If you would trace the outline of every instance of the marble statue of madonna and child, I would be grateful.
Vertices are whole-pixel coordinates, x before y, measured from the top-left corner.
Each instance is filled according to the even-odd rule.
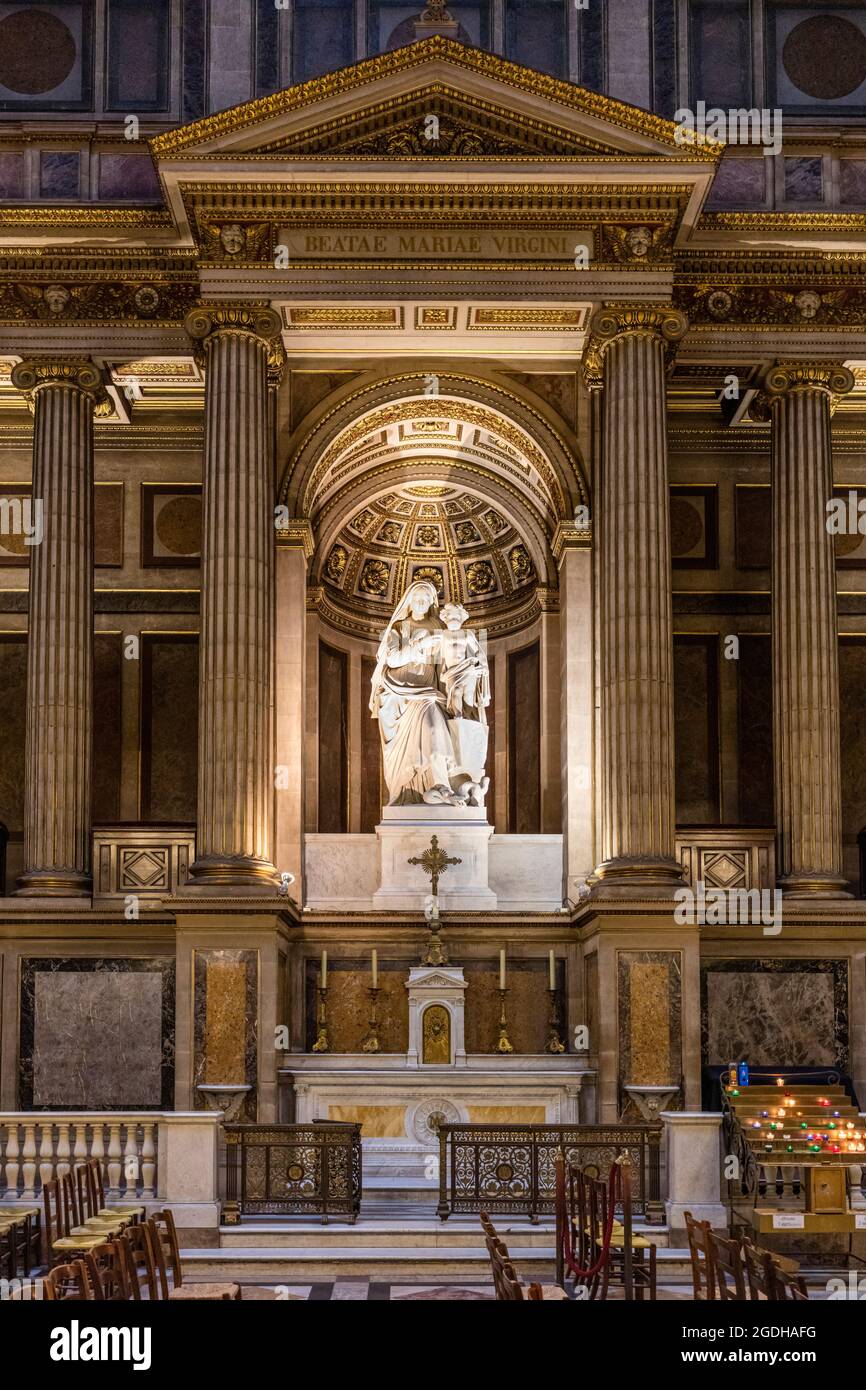
[[[440,611],[435,587],[425,580],[410,584],[389,622],[378,649],[370,700],[371,716],[379,721],[385,777],[391,806],[418,804],[483,807],[489,779],[485,774],[488,737],[486,708],[490,701],[489,668],[484,650],[475,633],[462,627],[469,615],[460,604],[446,604]]]

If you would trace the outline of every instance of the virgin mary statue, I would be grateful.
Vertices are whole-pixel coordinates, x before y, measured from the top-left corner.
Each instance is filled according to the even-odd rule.
[[[383,752],[384,773],[391,805],[426,804],[461,804],[461,798],[452,790],[450,775],[454,765],[453,748],[445,710],[446,698],[437,681],[437,663],[443,625],[439,617],[436,589],[430,582],[420,580],[410,585],[397,607],[380,642],[372,683],[370,710],[379,723]]]

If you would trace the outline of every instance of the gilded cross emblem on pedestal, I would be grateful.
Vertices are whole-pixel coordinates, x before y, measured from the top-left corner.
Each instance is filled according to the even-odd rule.
[[[420,865],[425,873],[429,874],[431,878],[431,892],[435,897],[438,892],[438,882],[441,875],[446,871],[449,866],[461,864],[463,859],[456,857],[448,857],[439,846],[438,837],[434,834],[431,838],[431,844],[420,857],[411,857],[406,862],[411,865]]]

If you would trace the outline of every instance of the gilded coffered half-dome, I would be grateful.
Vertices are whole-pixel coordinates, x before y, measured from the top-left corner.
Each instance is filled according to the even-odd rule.
[[[319,559],[319,584],[351,607],[392,609],[408,585],[419,578],[433,582],[441,602],[462,602],[471,612],[483,606],[498,610],[530,597],[538,578],[531,551],[504,510],[489,500],[448,482],[415,482],[403,484],[366,501],[351,513]]]

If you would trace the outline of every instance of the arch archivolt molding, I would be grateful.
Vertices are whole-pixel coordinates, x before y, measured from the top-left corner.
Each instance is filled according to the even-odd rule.
[[[297,515],[313,518],[333,488],[339,487],[350,473],[365,466],[364,452],[358,448],[368,434],[423,415],[449,417],[486,431],[501,444],[497,456],[503,472],[510,472],[527,496],[539,512],[548,514],[551,534],[557,521],[570,518],[575,504],[588,501],[588,491],[575,440],[568,438],[565,424],[554,420],[544,403],[509,383],[452,369],[435,372],[430,369],[376,378],[337,389],[298,430],[290,441],[289,460],[280,485],[280,499]],[[385,453],[398,453],[404,466],[423,445],[417,441],[385,444]],[[442,450],[442,439],[428,442],[439,456],[453,449]],[[440,388],[435,395],[424,390],[434,375]],[[330,479],[329,475],[345,454],[346,468]],[[481,471],[496,477],[493,467]],[[359,449],[353,461],[348,456]]]

